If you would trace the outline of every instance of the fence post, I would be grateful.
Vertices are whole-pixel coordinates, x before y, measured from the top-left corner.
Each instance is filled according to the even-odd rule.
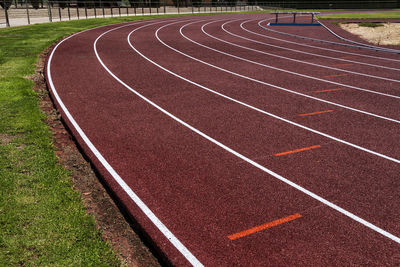
[[[164,0],[164,14],[166,14],[166,0]]]
[[[79,7],[78,4],[76,8],[77,17],[78,21],[80,19],[79,12]]]
[[[62,8],[58,7],[59,17],[60,22],[62,20],[61,9]]]
[[[69,20],[71,20],[70,9],[70,4],[68,1],[68,8],[67,6],[68,16]]]
[[[87,6],[85,1],[84,3],[84,7],[86,20],[88,17],[87,10]]]
[[[94,2],[94,7],[93,5],[95,18],[97,18],[97,14],[96,5],[98,3]]]
[[[4,11],[5,9],[6,26],[9,27],[10,27],[9,19],[8,14],[8,10],[5,6]]]
[[[119,5],[118,8],[119,15],[121,18],[121,10]]]
[[[26,7],[27,19],[29,25],[30,23],[30,18],[29,14],[28,1],[26,0],[25,4],[26,2]]]
[[[51,2],[49,1],[47,2],[48,8],[49,22],[52,22],[52,17]]]

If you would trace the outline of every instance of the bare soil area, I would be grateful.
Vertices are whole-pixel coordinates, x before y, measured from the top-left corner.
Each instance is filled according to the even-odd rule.
[[[364,40],[377,45],[400,45],[400,23],[382,23],[378,25],[380,26],[374,27],[369,27],[361,26],[357,23],[340,23],[340,27],[349,32],[358,36]]]

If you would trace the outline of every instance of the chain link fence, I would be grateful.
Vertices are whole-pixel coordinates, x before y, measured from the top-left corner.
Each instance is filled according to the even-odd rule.
[[[158,14],[203,13],[246,11],[273,9],[337,9],[339,8],[388,9],[400,7],[400,0],[371,1],[367,0],[363,1],[337,1],[333,0],[307,1],[274,1],[240,0],[123,0],[119,1],[113,0],[68,0],[57,0],[53,1],[43,0],[0,0],[0,27],[5,27],[47,22],[70,20],[92,18],[101,18],[119,16],[136,16]]]

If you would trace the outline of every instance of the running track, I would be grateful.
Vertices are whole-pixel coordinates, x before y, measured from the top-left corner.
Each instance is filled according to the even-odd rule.
[[[306,266],[335,265],[398,265],[400,261],[400,143],[400,55],[303,40],[264,29],[269,15],[242,14],[149,20],[103,27],[85,31],[65,39],[53,49],[47,64],[47,81],[60,112],[81,146],[110,187],[170,262],[175,265],[302,265]],[[342,42],[321,27],[273,27],[274,30],[337,42]]]

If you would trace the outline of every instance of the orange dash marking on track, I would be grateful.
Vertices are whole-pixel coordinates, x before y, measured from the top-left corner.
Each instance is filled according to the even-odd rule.
[[[338,67],[343,67],[347,66],[351,66],[354,64],[336,64],[331,66]]]
[[[316,93],[330,92],[333,91],[339,91],[344,89],[341,88],[336,88],[332,89],[322,90],[314,91]]]
[[[334,75],[331,75],[323,76],[323,78],[328,78],[339,77],[346,76],[349,74],[338,74]]]
[[[310,113],[302,114],[297,115],[299,116],[307,116],[319,114],[331,112],[333,112],[333,110],[324,110],[326,111],[321,111]]]
[[[296,153],[304,151],[313,149],[321,147],[320,145],[314,145],[316,146],[312,146],[298,149],[284,152],[278,153],[273,155],[276,156],[282,156],[284,155]]]
[[[228,236],[228,237],[230,240],[234,240],[251,234],[270,228],[296,219],[302,217],[302,215],[297,213],[287,217],[276,220],[268,223],[251,228],[234,234]]]

